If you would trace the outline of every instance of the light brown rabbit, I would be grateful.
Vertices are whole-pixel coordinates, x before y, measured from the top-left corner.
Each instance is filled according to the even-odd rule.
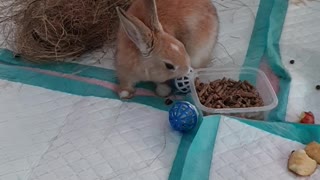
[[[135,84],[142,81],[150,81],[157,83],[156,92],[159,96],[166,96],[170,94],[171,88],[165,82],[171,79],[184,76],[189,72],[190,68],[202,68],[207,66],[210,61],[211,53],[216,43],[218,31],[218,18],[215,7],[210,0],[134,0],[127,12],[117,7],[118,15],[120,19],[121,28],[119,28],[117,43],[115,66],[120,85],[118,91],[120,98],[129,98],[133,97],[135,90]]]

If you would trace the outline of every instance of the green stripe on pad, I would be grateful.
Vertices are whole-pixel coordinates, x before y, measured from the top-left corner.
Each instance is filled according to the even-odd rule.
[[[92,66],[84,65],[76,63],[64,62],[56,62],[41,64],[37,64],[26,61],[23,59],[18,57],[14,57],[14,54],[10,51],[5,49],[1,49],[0,52],[0,61],[1,63],[13,66],[21,66],[40,69],[45,70],[57,72],[65,74],[71,74],[83,77],[96,79],[113,83],[117,83],[117,79],[116,74],[114,70],[108,69]],[[141,83],[136,86],[137,88],[141,88],[154,91],[155,87],[153,83]]]
[[[209,179],[209,175],[211,164],[214,146],[219,126],[221,116],[209,116],[204,118],[200,127],[190,147],[187,155],[182,173],[181,180],[194,180],[198,179],[200,180]]]
[[[202,118],[200,115],[200,121],[195,129],[189,133],[185,134],[182,138],[176,156],[169,178],[169,180],[202,180],[208,179],[211,165],[211,158],[217,132],[219,125],[220,120],[220,116],[211,116]]]
[[[62,92],[69,93],[74,95],[87,96],[91,96],[98,97],[115,99],[119,100],[117,94],[111,90],[94,84],[90,84],[83,82],[56,76],[53,76],[32,71],[14,66],[4,64],[0,64],[0,79],[2,79],[40,87]],[[156,97],[146,96],[135,96],[134,98],[127,101],[127,102],[131,102],[143,104],[162,110],[167,111],[172,106],[165,105],[163,98],[155,96]]]
[[[270,20],[270,28],[268,34],[268,40],[266,54],[267,60],[270,67],[275,74],[279,79],[279,91],[277,95],[279,101],[278,105],[275,109],[270,112],[268,120],[279,121],[285,121],[289,94],[290,90],[291,76],[286,70],[282,62],[280,51],[279,44],[286,15],[288,6],[288,0],[275,0],[273,9],[272,10]]]
[[[279,102],[278,106],[270,112],[268,119],[271,121],[285,121],[289,93],[290,91],[290,86],[291,78],[289,74],[285,69],[282,63],[282,60],[280,54],[279,43],[286,15],[288,5],[288,1],[266,0],[261,0],[255,23],[254,29],[251,38],[249,47],[247,52],[246,59],[243,65],[245,67],[250,67],[259,68],[262,59],[266,59],[266,61],[274,74],[279,78],[279,85],[280,89],[277,95]],[[246,76],[246,74],[242,74],[240,77],[241,80],[247,80],[252,83],[256,82],[256,78],[253,76]]]
[[[242,66],[247,67],[258,68],[260,64],[260,62],[264,55],[266,50],[267,46],[269,23],[269,17],[271,13],[273,6],[273,0],[261,0],[259,6],[258,12],[257,13],[255,22],[249,45],[246,56],[245,60]],[[251,76],[246,76],[246,74],[242,73],[244,74],[240,74],[240,80],[247,80],[254,85],[256,84],[256,80],[255,76],[249,75]]]
[[[282,122],[273,122],[259,121],[245,120],[238,118],[236,118],[240,121],[244,123],[259,129],[263,130],[272,134],[280,136],[284,138],[299,142],[303,144],[307,144],[313,141],[316,141],[320,143],[320,125],[312,125],[296,123]]]

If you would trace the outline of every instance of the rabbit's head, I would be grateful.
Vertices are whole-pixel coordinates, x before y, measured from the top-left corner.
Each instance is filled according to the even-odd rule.
[[[184,45],[177,39],[164,31],[160,23],[158,18],[156,5],[154,0],[144,0],[145,8],[148,12],[145,12],[147,22],[144,22],[136,17],[131,15],[123,10],[119,8],[117,8],[118,15],[120,19],[120,23],[125,33],[133,43],[140,54],[140,58],[143,63],[144,67],[142,68],[146,69],[148,76],[150,76],[150,80],[157,81],[164,81],[178,77],[184,76],[189,72],[190,68],[190,59]]]

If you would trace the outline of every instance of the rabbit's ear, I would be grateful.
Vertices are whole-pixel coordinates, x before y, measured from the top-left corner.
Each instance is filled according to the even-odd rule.
[[[149,19],[150,24],[148,24],[152,31],[157,32],[161,31],[162,29],[162,27],[159,21],[158,17],[157,8],[155,0],[144,0],[145,8],[147,12],[147,17],[151,19]]]
[[[150,55],[151,51],[153,48],[153,35],[151,30],[141,21],[137,18],[128,14],[122,9],[118,7],[116,8],[117,12],[120,19],[120,23],[122,27],[128,36],[131,40],[138,48],[141,52],[143,56],[147,56]]]

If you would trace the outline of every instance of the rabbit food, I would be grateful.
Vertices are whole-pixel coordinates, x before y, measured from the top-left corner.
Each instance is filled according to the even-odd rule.
[[[201,82],[197,77],[195,83],[196,90],[201,104],[209,108],[221,109],[222,108],[243,108],[256,107],[260,107],[264,105],[263,101],[255,87],[247,81],[237,81],[230,79],[224,78],[216,80],[212,82],[206,83]]]
[[[317,166],[317,162],[309,157],[306,153],[306,151],[302,149],[296,151],[292,151],[288,161],[288,169],[294,173],[300,176],[309,176],[313,174],[316,170]]]
[[[313,159],[319,164],[320,164],[320,144],[316,142],[312,142],[308,144],[305,148],[305,150],[308,156]]]
[[[317,164],[320,164],[320,144],[314,141],[310,143],[303,149],[301,149],[297,151],[292,151],[288,161],[288,169],[294,173],[300,176],[309,176],[313,174],[316,170],[317,166]]]

